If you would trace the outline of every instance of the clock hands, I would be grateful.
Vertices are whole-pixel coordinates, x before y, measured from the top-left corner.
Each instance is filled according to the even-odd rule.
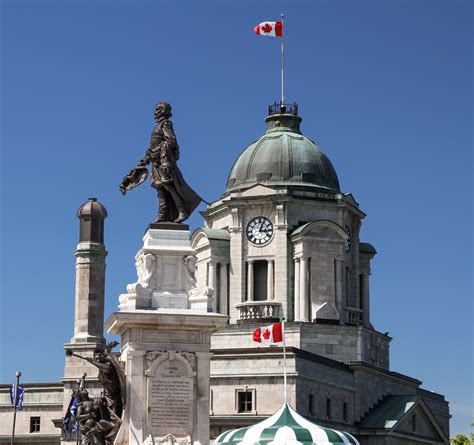
[[[250,221],[247,227],[247,236],[250,242],[257,246],[261,246],[267,243],[271,238],[273,231],[273,227],[271,222],[267,218],[261,217],[256,217]]]

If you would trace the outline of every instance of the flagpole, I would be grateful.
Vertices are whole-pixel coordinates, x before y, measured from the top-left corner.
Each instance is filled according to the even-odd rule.
[[[87,374],[88,373],[83,373],[83,374],[80,380],[79,378],[77,381],[78,392],[84,389],[85,387],[85,381]],[[80,440],[81,432],[78,423],[77,427],[76,436],[76,444],[78,445]],[[77,422],[77,413],[78,407],[76,410],[76,416],[74,420],[74,422]]]
[[[284,34],[283,23],[284,15],[282,12],[281,16],[282,28],[281,49],[281,107],[285,107],[284,83]]]
[[[286,352],[285,331],[285,322],[283,318],[282,323],[282,329],[283,349],[283,361],[284,381],[284,401],[286,405],[288,402],[287,380],[287,376],[286,357]]]
[[[77,379],[76,382],[76,391],[77,395],[78,393],[82,388],[81,387],[82,379]],[[80,444],[79,443],[79,439],[80,433],[79,428],[77,428],[76,435],[76,445]],[[76,411],[76,415],[73,421],[74,421],[73,425],[73,427],[76,421],[77,423],[77,409]]]
[[[13,423],[12,430],[11,445],[15,444],[14,443],[15,433],[16,420],[17,408],[17,400],[19,383],[21,375],[21,372],[16,372],[16,381],[14,387],[13,402],[14,400],[14,410]]]

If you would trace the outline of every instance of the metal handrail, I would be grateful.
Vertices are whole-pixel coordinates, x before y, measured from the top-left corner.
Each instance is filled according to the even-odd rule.
[[[295,103],[291,104],[284,103],[282,101],[278,102],[274,102],[274,104],[269,105],[268,110],[268,114],[269,116],[277,114],[287,114],[298,115],[298,104]]]

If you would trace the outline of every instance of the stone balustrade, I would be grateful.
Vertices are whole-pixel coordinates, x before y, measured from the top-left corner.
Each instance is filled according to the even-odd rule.
[[[237,304],[235,305],[239,312],[238,323],[247,323],[263,321],[274,322],[280,320],[283,312],[281,303],[273,301],[250,301]]]
[[[363,310],[358,308],[350,307],[346,307],[345,309],[346,319],[346,323],[352,325],[358,325],[362,324],[362,320]]]

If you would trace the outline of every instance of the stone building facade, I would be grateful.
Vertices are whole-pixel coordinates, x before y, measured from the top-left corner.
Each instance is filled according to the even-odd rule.
[[[64,413],[63,409],[64,397],[64,388],[61,382],[54,383],[21,383],[21,386],[27,389],[24,396],[23,410],[17,412],[16,423],[15,445],[19,445],[35,443],[45,445],[55,445],[59,443],[60,435],[60,430],[55,426],[59,424]],[[10,444],[12,431],[13,419],[13,410],[10,400],[10,385],[2,384],[0,387],[0,444]]]
[[[282,348],[259,348],[252,340],[252,332],[259,326],[285,318],[289,401],[299,413],[324,426],[345,430],[357,436],[362,444],[448,443],[450,417],[447,403],[442,396],[423,390],[420,381],[390,370],[389,346],[391,338],[373,328],[370,315],[370,285],[371,261],[377,252],[371,244],[360,241],[359,232],[365,215],[351,193],[341,193],[336,172],[329,159],[316,144],[301,133],[297,107],[288,107],[284,110],[271,109],[266,120],[267,132],[239,155],[230,172],[225,193],[203,212],[206,226],[193,232],[192,241],[197,257],[197,285],[214,287],[214,310],[230,316],[230,323],[224,330],[213,336],[211,371],[211,428],[214,438],[224,430],[254,423],[276,412],[283,402]]]
[[[444,396],[422,389],[420,380],[391,371],[389,348],[391,338],[374,328],[370,314],[370,285],[371,263],[377,251],[370,243],[360,241],[360,228],[365,215],[352,194],[341,192],[336,172],[329,159],[315,143],[302,134],[297,106],[271,108],[266,119],[267,132],[240,154],[230,172],[225,192],[202,213],[206,224],[193,233],[191,243],[196,255],[196,287],[213,289],[213,311],[230,316],[229,325],[212,337],[210,405],[211,438],[228,429],[252,424],[276,412],[283,404],[283,351],[281,347],[261,348],[251,340],[254,328],[285,319],[289,402],[300,414],[321,425],[350,432],[364,445],[447,444],[449,435],[449,408]],[[103,315],[106,251],[103,242],[103,222],[108,213],[98,202],[89,199],[77,212],[81,222],[81,236],[77,251],[76,299],[74,335],[65,347],[80,355],[91,356],[94,350],[103,346]],[[28,385],[24,411],[18,416],[17,443],[73,443],[75,438],[61,438],[59,426],[70,399],[73,385],[85,373],[93,396],[98,392],[97,371],[85,362],[73,356],[66,358],[62,383]],[[0,443],[9,443],[12,409],[8,401],[8,388],[4,384],[0,389]],[[32,431],[33,419],[40,417],[40,431]]]

